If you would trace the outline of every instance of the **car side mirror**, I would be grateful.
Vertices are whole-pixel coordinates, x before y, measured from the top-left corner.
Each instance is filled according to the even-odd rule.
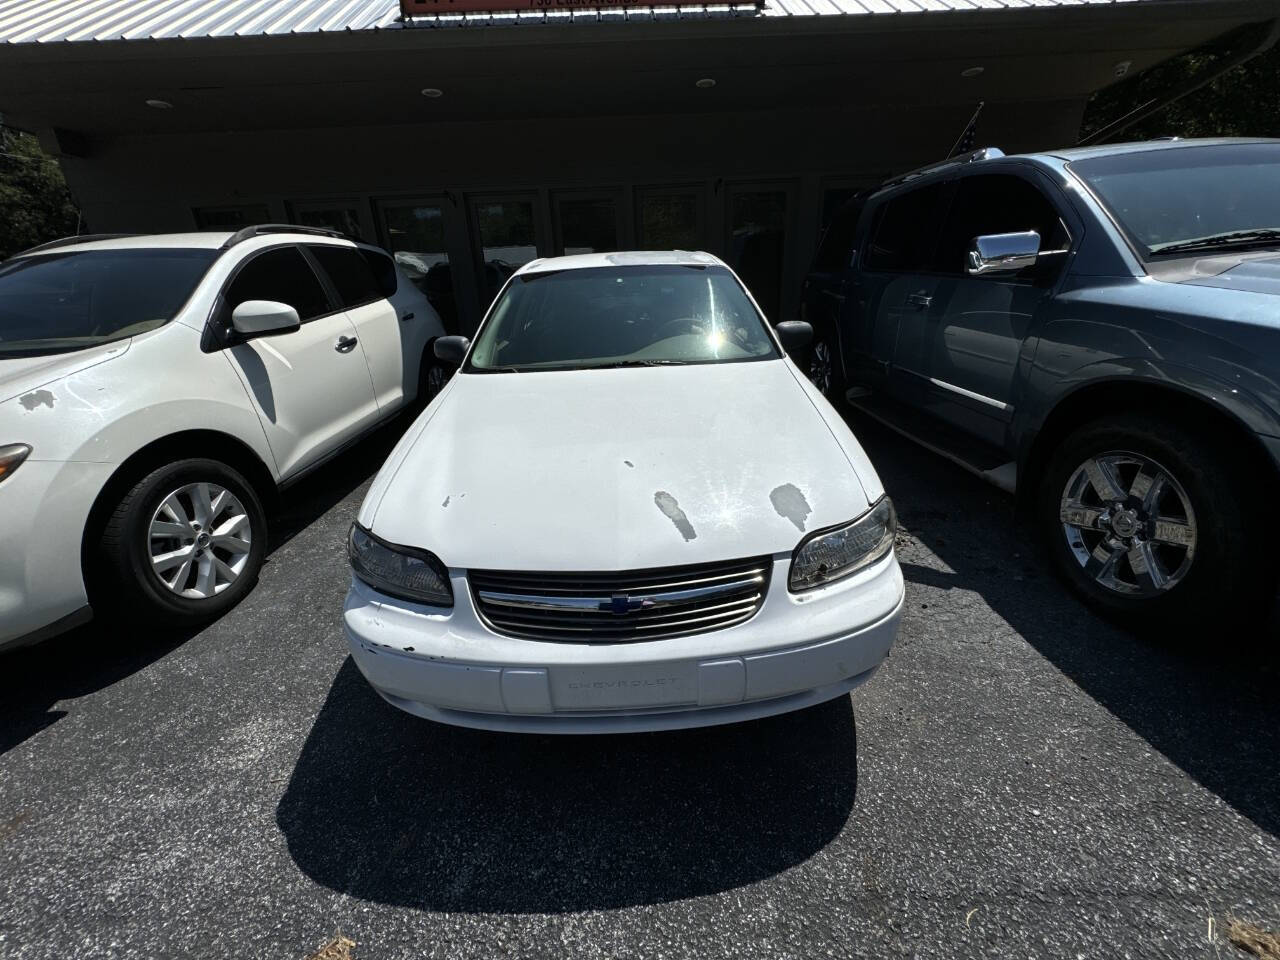
[[[971,276],[982,276],[996,274],[1013,274],[1035,265],[1040,251],[1040,235],[1034,231],[977,236],[968,252],[967,273]]]
[[[242,340],[265,335],[285,333],[296,330],[301,326],[300,316],[295,308],[282,302],[255,300],[248,300],[235,307],[232,314],[232,328]]]
[[[784,321],[776,325],[775,329],[787,355],[796,355],[803,351],[813,341],[813,328],[807,321]]]
[[[470,346],[469,338],[457,335],[441,337],[434,341],[434,354],[440,360],[455,366],[460,366]]]

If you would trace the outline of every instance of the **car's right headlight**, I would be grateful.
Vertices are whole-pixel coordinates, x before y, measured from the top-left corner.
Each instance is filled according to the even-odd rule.
[[[348,540],[348,554],[354,575],[376,590],[399,598],[430,605],[452,607],[454,600],[447,570],[438,558],[427,551],[391,544],[378,538],[357,524],[352,524]]]
[[[0,445],[0,482],[8,478],[31,453],[32,449],[29,445],[23,444]]]
[[[792,559],[789,587],[792,592],[811,589],[845,577],[881,559],[893,549],[896,532],[896,515],[891,500],[885,495],[868,511],[858,519],[842,527],[818,532],[800,544]]]

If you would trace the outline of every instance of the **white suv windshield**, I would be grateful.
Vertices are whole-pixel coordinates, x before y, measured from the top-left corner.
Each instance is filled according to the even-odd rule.
[[[70,351],[141,333],[167,323],[179,311],[218,254],[218,250],[158,248],[59,252],[22,257],[0,264],[0,358]]]
[[[506,288],[480,332],[466,370],[476,372],[494,372],[751,361],[778,357],[761,317],[734,276],[722,267],[694,265],[636,265],[533,273],[515,277]]]

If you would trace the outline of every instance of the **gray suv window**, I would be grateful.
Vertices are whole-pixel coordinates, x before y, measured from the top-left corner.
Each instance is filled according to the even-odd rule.
[[[876,211],[864,265],[867,269],[897,272],[917,272],[930,270],[947,183],[934,183],[892,197]]]

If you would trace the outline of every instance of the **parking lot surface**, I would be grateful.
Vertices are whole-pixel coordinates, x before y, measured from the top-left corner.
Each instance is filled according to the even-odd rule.
[[[301,959],[340,929],[357,943],[354,957],[1214,957],[1239,955],[1221,933],[1229,916],[1280,928],[1280,672],[1264,638],[1190,637],[1181,653],[1157,648],[1093,617],[1053,579],[1013,520],[1013,500],[876,426],[855,427],[900,511],[899,556],[909,585],[901,635],[883,671],[851,697],[786,717],[702,731],[595,738],[524,737],[450,729],[397,712],[374,695],[347,656],[339,615],[348,580],[343,535],[398,427],[368,441],[286,496],[275,547],[256,590],[240,607],[196,635],[153,637],[98,624],[0,661],[0,955],[23,958],[241,957]]]

